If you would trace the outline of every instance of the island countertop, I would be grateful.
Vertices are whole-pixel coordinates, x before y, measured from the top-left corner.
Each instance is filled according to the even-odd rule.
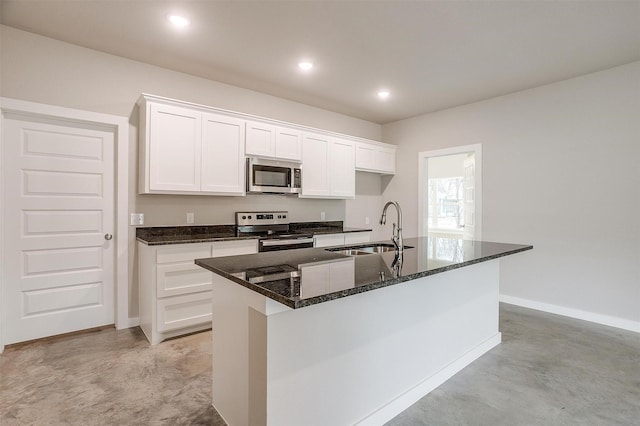
[[[400,258],[395,251],[349,256],[327,248],[312,248],[259,253],[249,255],[196,259],[196,264],[238,284],[294,309],[301,308],[381,288],[518,253],[532,249],[532,245],[527,245],[465,240],[460,238],[430,237],[406,238],[404,254]],[[371,245],[376,243],[359,244],[359,246]]]

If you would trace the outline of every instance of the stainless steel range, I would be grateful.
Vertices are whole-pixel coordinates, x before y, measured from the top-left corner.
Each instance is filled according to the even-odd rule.
[[[289,213],[286,211],[271,211],[269,212],[236,212],[236,218],[237,232],[238,236],[245,236],[254,235],[259,237],[259,252],[273,251],[313,247],[313,235],[305,232],[291,231],[289,225]]]

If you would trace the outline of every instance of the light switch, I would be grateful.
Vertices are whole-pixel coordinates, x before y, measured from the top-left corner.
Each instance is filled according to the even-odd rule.
[[[187,213],[186,214],[186,223],[189,224],[193,224],[195,220],[193,212],[189,212]]]
[[[142,213],[131,213],[130,216],[130,224],[131,226],[135,226],[144,225],[144,214]]]

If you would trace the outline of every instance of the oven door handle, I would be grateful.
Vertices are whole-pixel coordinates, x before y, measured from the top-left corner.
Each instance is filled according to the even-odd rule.
[[[307,243],[313,243],[313,238],[299,238],[301,239],[281,240],[276,239],[270,240],[265,240],[261,241],[261,244],[266,247],[267,246],[276,246],[293,245]]]

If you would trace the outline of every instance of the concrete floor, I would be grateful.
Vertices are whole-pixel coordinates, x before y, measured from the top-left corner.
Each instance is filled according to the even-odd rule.
[[[500,320],[503,343],[495,348],[387,424],[389,425],[640,425],[640,334],[634,333],[508,305],[501,305]],[[138,328],[119,331],[107,330],[51,339],[6,349],[0,357],[0,422],[2,426],[23,425],[225,425],[210,405],[211,383],[211,332],[195,334],[150,347]]]

